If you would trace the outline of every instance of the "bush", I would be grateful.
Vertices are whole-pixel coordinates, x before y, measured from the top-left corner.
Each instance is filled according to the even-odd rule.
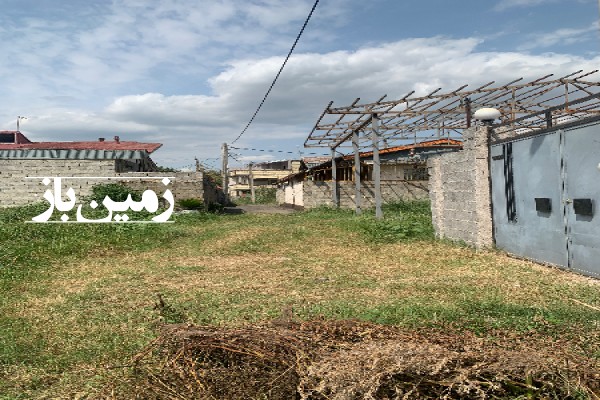
[[[277,189],[275,188],[260,187],[256,189],[255,194],[256,204],[274,204],[276,201],[276,193]]]
[[[103,184],[95,185],[92,189],[92,194],[89,198],[89,200],[95,200],[100,203],[101,203],[107,195],[112,201],[121,202],[125,201],[130,193],[131,197],[134,201],[141,201],[141,192],[129,188],[124,185],[117,183],[110,183],[108,184]]]
[[[276,204],[276,193],[277,189],[268,187],[259,187],[255,189],[255,204]],[[239,204],[252,204],[251,195],[247,194],[246,196],[237,198],[234,201],[234,203]]]
[[[381,243],[389,243],[398,241],[413,240],[430,240],[434,238],[434,231],[431,217],[430,204],[426,201],[406,201],[385,205],[383,208],[385,218],[381,220],[377,220],[369,216],[360,220],[359,224],[359,228],[367,237],[370,241]]]
[[[197,210],[204,209],[204,205],[203,201],[195,198],[187,198],[189,199],[184,199],[180,200],[177,202],[178,206],[184,209],[189,210]]]

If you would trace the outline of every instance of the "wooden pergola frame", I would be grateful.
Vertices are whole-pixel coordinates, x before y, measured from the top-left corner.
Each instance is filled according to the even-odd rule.
[[[600,114],[600,83],[588,80],[591,75],[596,74],[598,70],[587,72],[582,70],[554,79],[552,74],[527,82],[520,78],[496,87],[494,80],[473,90],[468,90],[466,84],[453,91],[444,93],[438,88],[425,96],[413,97],[414,91],[397,100],[385,100],[387,95],[372,103],[359,104],[360,97],[348,106],[333,107],[333,101],[328,104],[305,141],[303,147],[327,147],[331,148],[333,178],[332,193],[334,205],[339,205],[335,172],[335,157],[336,149],[351,140],[356,159],[361,148],[372,147],[374,165],[373,174],[375,185],[376,217],[382,218],[381,205],[379,146],[380,140],[399,141],[411,140],[415,143],[429,139],[433,136],[440,138],[452,135],[461,136],[463,130],[471,127],[473,112],[481,108],[494,108],[500,111],[500,123],[495,125],[505,127],[505,136],[518,135],[550,127],[565,122]],[[356,188],[356,211],[360,214],[360,169],[357,167]],[[370,130],[370,135],[364,134]]]

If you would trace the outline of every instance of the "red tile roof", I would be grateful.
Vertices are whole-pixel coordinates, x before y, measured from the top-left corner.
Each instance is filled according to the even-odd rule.
[[[426,141],[413,144],[380,149],[379,154],[393,153],[395,152],[419,148],[460,148],[463,146],[463,142],[458,140],[450,139],[435,139],[437,140]],[[368,157],[373,155],[372,151],[370,152],[361,152],[359,157]],[[347,158],[351,158],[354,156],[352,155],[344,157]]]
[[[0,134],[5,133],[17,133],[17,143],[0,143],[0,150],[13,150],[17,149],[30,150],[84,150],[130,150],[134,151],[138,150],[152,153],[163,145],[159,143],[146,143],[130,141],[91,141],[69,142],[31,142],[23,135],[19,132],[5,131],[0,131]]]

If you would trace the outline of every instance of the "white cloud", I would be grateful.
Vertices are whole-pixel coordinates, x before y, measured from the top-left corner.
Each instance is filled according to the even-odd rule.
[[[467,82],[473,88],[494,79],[501,85],[519,77],[534,79],[550,73],[560,76],[580,69],[592,70],[598,65],[600,58],[587,59],[566,54],[533,55],[516,52],[478,52],[479,39],[463,39],[430,38],[426,39],[411,39],[350,51],[294,55],[255,122],[237,145],[241,147],[292,149],[302,144],[323,108],[330,99],[337,105],[346,105],[358,97],[371,102],[386,93],[390,99],[399,98],[413,89],[420,95],[440,87],[450,92]],[[211,95],[170,95],[155,93],[120,96],[98,112],[57,110],[27,121],[26,132],[48,136],[55,132],[57,136],[47,140],[94,140],[99,136],[120,135],[122,140],[156,141],[165,144],[154,156],[159,163],[175,165],[193,161],[193,157],[218,157],[221,142],[233,140],[248,121],[282,61],[281,56],[231,61],[225,70],[208,80],[212,91]]]
[[[50,96],[69,96],[80,99],[89,99],[91,93],[100,100],[115,93],[142,93],[144,88],[165,87],[174,75],[188,80],[195,87],[221,66],[223,61],[234,57],[261,56],[286,53],[312,3],[307,1],[266,0],[262,1],[224,0],[199,3],[195,0],[151,1],[112,0],[99,6],[72,4],[72,10],[65,9],[60,18],[44,14],[50,12],[41,6],[37,16],[35,8],[27,18],[15,18],[9,13],[0,15],[0,50],[4,59],[11,61],[0,66],[0,82],[16,104],[45,104],[44,98]],[[332,18],[343,15],[351,6],[342,0],[335,0],[321,7],[321,14]],[[326,27],[321,27],[315,19],[311,26],[311,35],[318,35],[323,41],[332,36]],[[20,82],[18,89],[13,82]]]
[[[41,14],[13,20],[5,13],[0,16],[0,51],[8,62],[0,63],[0,80],[6,101],[0,113],[4,129],[14,129],[17,114],[30,117],[22,128],[35,140],[90,140],[118,135],[124,140],[157,141],[165,144],[155,155],[159,162],[175,165],[195,157],[217,157],[220,143],[234,139],[248,121],[271,82],[313,1],[290,2],[286,0],[220,0],[198,4],[197,0],[114,0],[83,7],[77,1],[61,3],[50,17],[40,2]],[[493,79],[502,84],[517,77],[534,78],[553,72],[559,75],[582,69],[593,69],[599,60],[563,54],[530,55],[518,52],[481,52],[479,38],[451,39],[441,37],[408,39],[352,50],[317,53],[320,44],[336,36],[331,27],[344,23],[348,10],[359,4],[358,0],[331,0],[321,3],[303,39],[255,122],[238,144],[242,147],[294,148],[302,143],[324,106],[332,99],[337,106],[351,103],[357,96],[368,102],[386,94],[392,100],[413,90],[422,95],[441,86],[449,91],[469,82],[472,87]],[[560,29],[550,34],[529,36],[529,42],[521,50],[574,42],[581,35],[591,35],[592,27],[580,29]],[[531,6],[554,0],[504,0],[497,4],[496,9]]]
[[[495,6],[495,10],[500,11],[515,7],[527,7],[536,6],[542,4],[551,3],[555,3],[560,0],[502,0]]]
[[[570,45],[584,41],[598,35],[598,31],[599,27],[597,22],[596,22],[587,27],[576,29],[578,28],[565,28],[556,30],[552,32],[539,33],[527,35],[524,43],[518,48],[521,50],[527,50],[539,48],[549,48],[558,45]]]

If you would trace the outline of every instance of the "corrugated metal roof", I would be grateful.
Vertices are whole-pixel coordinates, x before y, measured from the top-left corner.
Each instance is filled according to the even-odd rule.
[[[141,150],[106,150],[86,149],[82,150],[70,149],[14,149],[8,150],[0,148],[0,159],[87,159],[91,160],[112,159],[142,159],[147,157],[148,152]]]
[[[102,142],[98,141],[99,142],[37,142],[17,144],[0,143],[0,150],[14,150],[18,149],[29,150],[99,150],[144,151],[151,154],[153,152],[162,146],[162,144],[154,143],[128,142],[121,141],[117,142],[112,141],[110,142],[106,141]]]

